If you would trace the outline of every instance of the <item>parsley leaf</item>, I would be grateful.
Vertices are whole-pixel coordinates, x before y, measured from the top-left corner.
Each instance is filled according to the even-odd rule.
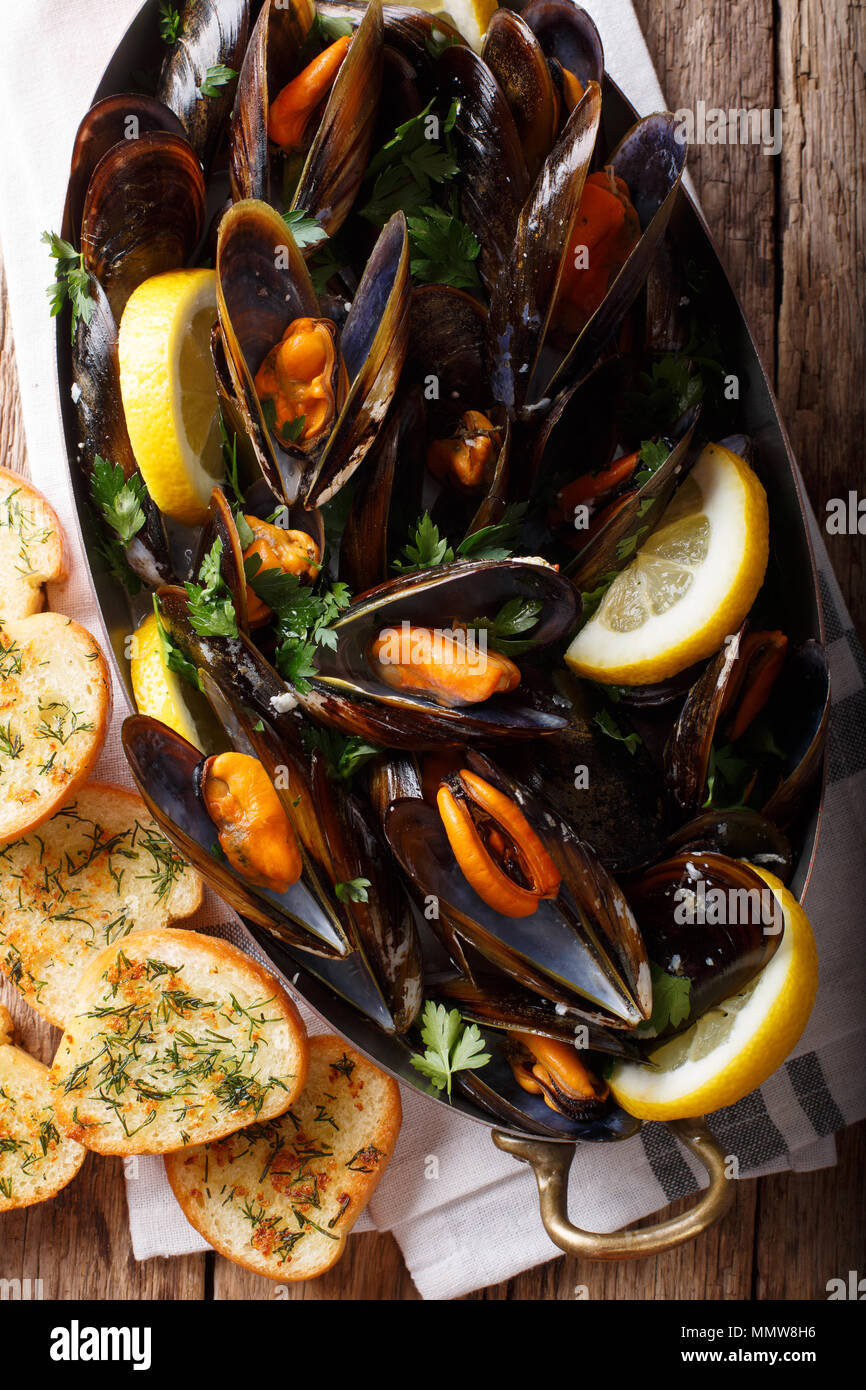
[[[335,887],[335,893],[339,901],[344,903],[351,902],[368,902],[368,891],[371,885],[371,880],[364,878],[358,878],[345,882],[336,882]]]
[[[424,1054],[413,1053],[410,1064],[427,1077],[438,1090],[445,1090],[451,1098],[453,1073],[462,1070],[476,1070],[490,1061],[492,1057],[484,1051],[485,1044],[476,1024],[465,1025],[457,1008],[447,1011],[444,1005],[428,1000],[425,1004],[422,1020],[421,1037],[426,1046]]]
[[[467,536],[457,547],[457,555],[462,558],[470,557],[481,560],[500,560],[510,558],[512,552],[511,543],[516,539],[527,508],[527,503],[514,503],[506,506],[501,521],[495,524],[481,528]]]
[[[446,538],[440,536],[438,528],[433,522],[429,512],[425,512],[418,520],[407,544],[403,547],[399,557],[393,562],[392,568],[401,573],[413,573],[422,569],[452,562],[454,558],[454,553]]]
[[[188,597],[190,623],[200,635],[238,638],[238,631],[233,600],[221,572],[222,541],[218,536],[202,561],[199,571],[199,583],[187,582],[185,586]]]
[[[133,474],[127,481],[120,464],[113,465],[97,453],[91,477],[91,494],[100,514],[108,526],[113,530],[124,545],[129,543],[146,522],[143,504],[146,494],[144,483],[139,475]]]
[[[224,64],[220,63],[208,67],[198,89],[200,94],[204,97],[215,97],[220,95],[220,89],[225,86],[237,75],[237,71]]]
[[[308,679],[317,673],[313,657],[319,645],[335,647],[337,637],[330,626],[351,601],[351,591],[342,580],[318,591],[303,585],[297,577],[278,570],[261,570],[260,556],[251,556],[245,563],[246,578],[257,595],[274,612],[277,631],[276,665],[282,674],[303,694],[309,691]]]
[[[299,209],[290,209],[283,214],[283,218],[290,230],[298,248],[302,249],[309,246],[317,246],[322,242],[328,240],[328,234],[317,219],[306,211]]]
[[[345,736],[336,731],[320,728],[304,728],[302,735],[307,752],[320,751],[324,756],[329,777],[337,782],[348,782],[361,767],[382,751],[379,746],[368,742],[359,736]]]
[[[174,642],[164,625],[162,621],[158,597],[154,593],[153,598],[153,605],[164,666],[182,676],[184,680],[195,688],[201,690],[201,680],[197,669],[193,663],[188,660],[180,649]]]
[[[626,393],[623,404],[622,425],[625,434],[640,437],[658,435],[675,423],[686,410],[698,404],[704,396],[705,386],[701,374],[693,371],[692,359],[684,354],[668,353],[652,364],[649,372],[641,372],[639,390]]]
[[[669,445],[663,440],[656,441],[650,440],[644,440],[641,444],[639,458],[642,466],[636,472],[632,482],[639,487],[644,485],[663,464],[671,452]]]
[[[610,712],[604,708],[600,708],[594,716],[593,721],[600,730],[609,737],[624,744],[628,749],[629,753],[633,755],[642,744],[642,740],[639,734],[635,732],[624,734]]]
[[[313,27],[318,35],[329,44],[342,37],[351,36],[355,30],[349,20],[334,18],[322,14],[317,11],[314,21]]]
[[[480,243],[471,230],[456,216],[447,211],[424,206],[418,215],[407,217],[410,246],[410,266],[412,275],[423,283],[433,283],[471,290],[479,288],[480,281],[475,263],[480,253]]]
[[[705,808],[710,806],[732,809],[743,804],[749,789],[746,776],[748,769],[747,761],[735,753],[732,746],[728,744],[721,747],[711,746],[707,777],[707,798],[703,804]]]
[[[159,8],[159,28],[160,36],[166,44],[174,44],[177,39],[181,24],[181,16],[178,10],[165,0],[161,0]]]
[[[488,645],[494,650],[508,656],[519,655],[531,648],[532,640],[519,640],[516,635],[535,627],[542,607],[541,601],[517,597],[506,602],[492,620],[484,617],[473,619],[469,626],[479,631],[486,632]]]
[[[690,999],[691,980],[687,977],[670,975],[655,963],[650,961],[653,1002],[651,1018],[635,1028],[635,1035],[643,1037],[658,1037],[669,1028],[676,1028],[688,1018],[691,1006]]]
[[[56,261],[54,282],[46,290],[51,304],[51,316],[57,316],[68,301],[71,307],[73,339],[78,319],[89,325],[96,302],[90,292],[90,276],[84,264],[83,253],[77,253],[72,245],[51,231],[44,231],[40,240],[50,247],[50,254]]]

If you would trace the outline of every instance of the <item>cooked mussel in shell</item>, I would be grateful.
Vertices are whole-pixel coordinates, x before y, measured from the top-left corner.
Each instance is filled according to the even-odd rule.
[[[609,1086],[589,1069],[581,1059],[576,1048],[560,1041],[541,1037],[537,1034],[513,1032],[508,1037],[508,1058],[518,1086],[529,1094],[541,1095],[552,1110],[578,1121],[589,1120],[601,1114],[609,1095]]]
[[[217,829],[219,843],[227,859],[238,872],[252,883],[271,889],[278,894],[285,892],[301,876],[302,862],[294,831],[271,781],[261,763],[249,755],[233,752],[206,758],[196,771],[194,782],[207,812]]]

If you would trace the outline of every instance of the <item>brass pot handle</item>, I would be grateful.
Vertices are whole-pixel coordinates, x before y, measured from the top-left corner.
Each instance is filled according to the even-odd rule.
[[[608,1234],[585,1231],[572,1224],[567,1212],[567,1180],[574,1152],[572,1145],[538,1139],[520,1139],[495,1129],[492,1136],[496,1147],[533,1167],[538,1186],[541,1216],[545,1229],[555,1245],[567,1253],[598,1260],[620,1260],[641,1258],[661,1253],[695,1238],[721,1218],[733,1201],[733,1182],[725,1175],[725,1157],[702,1117],[669,1122],[669,1126],[706,1169],[710,1179],[708,1188],[688,1211],[663,1223],[645,1228],[629,1229]]]

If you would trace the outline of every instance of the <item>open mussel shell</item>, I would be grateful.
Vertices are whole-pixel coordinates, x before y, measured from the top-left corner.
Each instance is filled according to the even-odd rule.
[[[316,476],[302,494],[306,506],[323,505],[342,487],[364,458],[386,416],[398,384],[408,345],[410,295],[408,234],[404,214],[397,211],[383,228],[367,263],[342,332],[341,348],[351,382],[348,397],[320,458]]]
[[[500,8],[493,13],[484,38],[482,57],[496,79],[511,109],[521,142],[530,182],[536,178],[547,155],[555,142],[559,116],[559,100],[544,52],[537,38],[523,18],[512,10]]]
[[[450,46],[440,55],[437,65],[440,119],[445,119],[456,102],[456,117],[451,134],[460,171],[457,178],[462,218],[480,242],[479,272],[489,294],[507,266],[520,212],[531,186],[517,128],[507,101],[488,66],[468,47]]]
[[[75,401],[81,447],[78,451],[78,459],[89,485],[97,455],[121,466],[126,479],[139,473],[128,435],[120,394],[117,349],[117,326],[106,295],[99,282],[91,282],[90,292],[93,306],[89,322],[80,316],[75,327],[72,349],[74,379],[78,388]],[[169,543],[162,516],[145,489],[143,505],[145,524],[124,549],[132,570],[149,585],[164,584],[173,577]]]
[[[303,863],[302,883],[339,936],[348,942],[349,954],[337,967],[327,967],[327,980],[387,1031],[404,1032],[413,1022],[422,1002],[422,964],[414,918],[397,875],[387,872],[389,854],[369,812],[360,805],[358,798],[330,780],[323,757],[314,752],[311,763],[302,745],[299,723],[285,728],[281,738],[264,719],[252,720],[232,688],[221,685],[209,674],[201,674],[203,690],[238,751],[257,757],[268,773],[295,831]],[[335,884],[367,879],[367,901],[340,901],[335,892]]]
[[[316,218],[330,237],[339,229],[351,208],[362,182],[371,149],[382,83],[383,63],[383,26],[380,0],[371,0],[338,73],[294,193],[291,207],[303,210]]]
[[[595,25],[587,12],[569,0],[532,0],[522,9],[522,17],[528,27],[535,35],[544,54],[575,76],[584,88],[592,81],[601,84],[604,70],[603,46]]]
[[[783,923],[774,898],[766,883],[749,864],[709,852],[682,852],[655,865],[627,881],[624,887],[644,938],[649,958],[666,973],[690,980],[690,1013],[679,1027],[685,1028],[707,1011],[736,994],[765,967],[781,942]]]
[[[487,972],[477,972],[475,980],[457,977],[431,985],[431,992],[449,1008],[457,1007],[465,1019],[493,1029],[531,1033],[575,1045],[580,1041],[589,1051],[640,1062],[644,1060],[643,1052],[626,1031],[607,1028],[587,1022],[578,1011],[565,1005],[554,1005],[520,986],[508,977]]]
[[[642,542],[655,529],[675,491],[686,476],[697,455],[691,447],[702,409],[699,405],[679,422],[675,434],[667,441],[671,446],[666,459],[642,485],[630,489],[615,513],[575,556],[566,571],[578,588],[584,591],[592,590],[603,578],[622,569],[634,555]]]
[[[560,138],[545,161],[531,193],[523,205],[505,268],[492,288],[488,332],[488,351],[491,381],[496,397],[516,416],[527,401],[561,277],[563,262],[570,248],[573,227],[596,140],[601,114],[601,92],[597,84],[591,83],[570,117]]]
[[[323,317],[305,263],[285,222],[268,204],[254,199],[236,203],[225,215],[219,229],[217,260],[217,301],[226,360],[241,415],[249,425],[252,443],[267,483],[290,505],[300,497],[311,507],[329,499],[361,462],[386,414],[398,381],[406,349],[409,292],[408,241],[404,216],[397,212],[380,234],[362,278],[337,346],[350,377],[349,395],[332,427],[308,450],[281,444],[269,429],[253,380],[267,354],[297,317]]]
[[[664,755],[666,784],[677,806],[688,816],[694,816],[703,805],[712,743],[729,681],[738,656],[745,629],[741,628],[738,633],[732,636],[709,663],[687,696],[667,743]]]
[[[446,436],[467,409],[483,409],[490,396],[484,352],[486,334],[487,312],[478,299],[462,290],[442,285],[428,285],[413,289],[410,308],[410,334],[405,371],[424,391],[431,434],[441,431]],[[436,387],[431,400],[431,387]]]
[[[269,102],[297,72],[300,53],[315,18],[316,6],[309,0],[265,0],[249,41],[239,75],[232,118],[230,142],[230,170],[232,193],[235,200],[252,198],[283,203],[282,191],[275,178],[272,197],[271,158],[268,137]]]
[[[231,507],[221,487],[215,487],[212,491],[207,518],[199,533],[197,551],[193,565],[193,573],[198,575],[202,561],[218,540],[220,544],[220,573],[230,592],[238,628],[245,633],[249,631],[247,611],[247,589],[243,551]]]
[[[661,112],[642,118],[623,138],[605,162],[626,184],[641,227],[641,237],[608,290],[603,301],[560,363],[542,394],[553,395],[579,376],[597,356],[632,304],[645,281],[673,211],[685,165],[686,147],[676,137],[676,119],[671,112]]]
[[[348,884],[359,879],[367,879],[366,900],[349,900],[345,905],[345,914],[352,926],[351,937],[362,954],[386,1002],[396,1031],[405,1033],[416,1017],[422,1004],[423,988],[421,951],[412,908],[399,877],[394,873],[388,850],[369,807],[348,789],[337,787],[328,777],[323,757],[315,752],[312,759],[312,782],[314,802],[333,866],[336,882]]]
[[[549,801],[613,873],[634,869],[659,857],[669,829],[666,805],[656,765],[642,742],[631,752],[624,742],[610,738],[596,720],[602,702],[588,686],[564,670],[555,674],[554,682],[560,708],[566,720],[564,727],[536,746],[502,749],[499,756],[509,771],[541,799]],[[613,706],[621,731],[625,733],[626,718]]]
[[[818,641],[810,640],[789,651],[764,711],[777,743],[787,755],[779,784],[760,808],[764,818],[783,830],[788,830],[796,820],[822,770],[830,703],[829,666],[825,648]],[[746,626],[720,650],[690,691],[664,751],[666,782],[678,807],[688,815],[696,815],[704,801],[710,755],[730,681],[734,680]]]
[[[491,1060],[476,1072],[459,1072],[454,1079],[455,1089],[473,1099],[497,1119],[513,1128],[547,1137],[595,1142],[621,1139],[638,1132],[642,1123],[625,1112],[611,1100],[607,1101],[601,1113],[592,1119],[575,1120],[552,1109],[541,1095],[529,1094],[518,1085],[508,1059],[509,1044],[507,1033],[481,1025],[479,1030]],[[585,1060],[592,1069],[593,1059],[591,1055]]]
[[[96,166],[86,191],[81,224],[81,243],[86,269],[100,282],[108,297],[114,317],[118,324],[129,295],[147,278],[186,265],[200,239],[204,228],[206,196],[203,175],[198,159],[185,139],[161,130],[113,145]]]
[[[557,642],[573,629],[577,619],[578,597],[572,586],[550,566],[520,560],[454,562],[388,581],[356,600],[333,625],[337,640],[334,650],[320,650],[318,675],[311,683],[331,704],[320,704],[313,716],[349,732],[362,733],[387,747],[424,748],[444,742],[461,743],[471,738],[494,739],[531,738],[563,727],[564,719],[519,690],[473,705],[447,709],[426,697],[392,690],[370,664],[368,649],[379,633],[391,627],[400,631],[403,622],[439,629],[497,612],[506,601],[517,597],[542,603],[538,620],[530,635],[535,650]]]
[[[71,166],[62,226],[62,236],[79,249],[82,217],[87,188],[96,166],[109,150],[123,141],[137,139],[141,135],[162,130],[182,138],[185,133],[183,126],[173,110],[156,98],[136,93],[123,93],[105,97],[90,108],[79,125],[72,151]]]
[[[467,766],[516,802],[563,878],[556,898],[542,898],[528,917],[506,917],[493,908],[470,885],[453,852],[437,809],[419,796],[404,796],[393,801],[385,814],[385,831],[389,844],[418,893],[439,904],[458,931],[485,959],[529,990],[554,1003],[570,1006],[587,1020],[616,1027],[633,1027],[651,1012],[650,973],[641,939],[624,895],[589,847],[578,842],[568,827],[487,759],[472,750],[466,753]]]
[[[735,859],[743,859],[771,872],[784,882],[789,880],[793,866],[792,846],[783,831],[764,815],[747,807],[737,807],[729,810],[709,810],[696,817],[670,835],[665,848],[669,852],[703,851],[716,853]]]
[[[240,70],[249,36],[250,0],[188,0],[184,6],[178,37],[167,53],[161,69],[157,89],[157,97],[177,115],[195,152],[205,169],[209,168],[234,97],[235,84],[233,80],[220,87],[217,94],[203,97],[201,87],[210,69],[223,65],[236,73]]]
[[[336,958],[348,954],[349,945],[300,879],[281,895],[248,882],[226,860],[216,858],[212,850],[217,841],[217,830],[196,793],[194,777],[202,756],[199,750],[157,720],[137,715],[126,718],[122,731],[123,747],[133,778],[145,802],[164,834],[199,871],[208,883],[232,908],[296,947]]]

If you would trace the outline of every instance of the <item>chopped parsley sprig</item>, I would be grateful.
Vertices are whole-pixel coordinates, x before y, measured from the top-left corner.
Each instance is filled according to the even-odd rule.
[[[349,782],[358,770],[382,751],[379,746],[368,742],[359,736],[347,736],[333,730],[309,727],[303,730],[302,736],[308,752],[318,751],[323,755],[328,776],[335,782]]]
[[[413,277],[420,283],[438,283],[471,290],[481,287],[476,264],[481,244],[459,216],[456,191],[451,182],[459,171],[451,136],[459,111],[455,100],[440,125],[430,102],[423,110],[402,124],[371,160],[367,172],[368,199],[360,215],[377,226],[383,226],[394,212],[401,209],[406,215],[410,247],[410,266]]]
[[[160,36],[165,43],[171,45],[177,40],[181,25],[181,14],[174,6],[165,0],[161,0],[159,8],[159,28]]]
[[[484,1050],[485,1044],[476,1024],[464,1024],[458,1009],[446,1010],[444,1005],[428,1000],[425,1004],[422,1019],[421,1036],[426,1048],[424,1054],[414,1053],[410,1058],[410,1064],[428,1078],[437,1090],[446,1090],[450,1100],[452,1089],[453,1074],[462,1070],[477,1070],[492,1059]]]
[[[188,608],[191,625],[199,635],[238,638],[238,632],[235,609],[232,597],[221,571],[222,541],[218,536],[202,560],[199,570],[198,583],[188,581],[185,586],[188,598]]]
[[[145,524],[144,502],[146,495],[143,480],[136,473],[126,480],[121,465],[112,463],[96,454],[90,482],[92,500],[98,516],[107,528],[95,546],[105,561],[112,576],[134,596],[141,590],[141,582],[130,567],[125,554],[125,548]]]
[[[516,597],[504,603],[494,618],[477,617],[468,625],[479,632],[486,633],[487,646],[507,656],[516,656],[525,653],[532,645],[532,640],[520,638],[519,634],[529,632],[536,624],[542,608],[542,601]]]
[[[237,76],[236,70],[224,64],[220,63],[208,67],[198,89],[202,97],[215,97],[221,95],[221,90]]]
[[[507,506],[500,522],[480,529],[470,534],[454,548],[440,532],[427,511],[413,525],[409,539],[392,565],[395,571],[405,574],[414,573],[423,569],[453,562],[457,559],[500,560],[509,558],[526,510],[525,502]]]
[[[90,291],[90,276],[84,264],[83,253],[78,253],[72,245],[53,232],[44,231],[40,240],[49,246],[51,255],[55,260],[55,278],[46,291],[50,301],[52,317],[61,313],[67,302],[71,308],[71,330],[73,339],[79,319],[89,325],[96,302]]]
[[[277,637],[276,663],[279,670],[293,686],[302,693],[310,691],[309,678],[316,674],[315,653],[319,646],[336,647],[337,637],[331,625],[351,601],[351,593],[347,585],[341,581],[316,589],[303,585],[298,577],[277,569],[262,569],[261,557],[252,554],[245,562],[245,578],[259,598],[273,611]]]

